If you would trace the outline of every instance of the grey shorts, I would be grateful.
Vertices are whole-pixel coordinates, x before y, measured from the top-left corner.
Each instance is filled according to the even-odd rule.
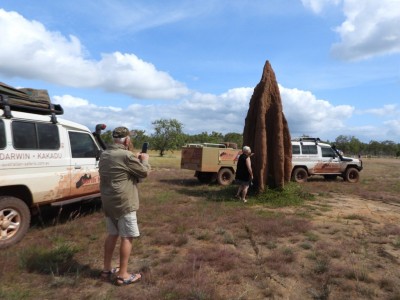
[[[118,219],[113,219],[109,217],[106,217],[106,225],[108,234],[113,235],[118,235],[121,237],[139,237],[140,235],[139,229],[138,227],[137,220],[136,211],[133,211],[129,213]]]

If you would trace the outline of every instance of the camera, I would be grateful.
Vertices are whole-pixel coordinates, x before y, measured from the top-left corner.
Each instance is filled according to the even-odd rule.
[[[144,142],[142,146],[141,154],[142,153],[147,153],[149,143],[148,142]]]

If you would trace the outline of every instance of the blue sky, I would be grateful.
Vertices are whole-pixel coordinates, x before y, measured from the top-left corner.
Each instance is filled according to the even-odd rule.
[[[264,64],[268,60],[274,70],[280,89],[284,112],[289,124],[292,137],[307,135],[333,141],[338,135],[355,136],[364,142],[390,140],[400,144],[400,0],[195,0],[109,0],[62,1],[44,0],[29,1],[17,0],[0,0],[0,81],[15,87],[28,87],[48,90],[53,102],[63,104],[66,118],[86,125],[93,130],[96,123],[106,123],[109,129],[122,125],[152,133],[152,122],[161,118],[176,119],[182,123],[184,132],[191,134],[203,132],[242,132],[251,96],[261,77]]]

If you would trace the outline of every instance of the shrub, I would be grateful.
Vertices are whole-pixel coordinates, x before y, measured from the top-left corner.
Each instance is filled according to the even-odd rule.
[[[35,246],[27,249],[21,253],[20,258],[20,266],[25,269],[29,272],[35,272],[49,274],[58,274],[58,275],[70,272],[76,272],[77,268],[77,263],[73,259],[74,254],[78,252],[77,248],[68,244],[62,244],[52,249],[48,250],[40,246]]]

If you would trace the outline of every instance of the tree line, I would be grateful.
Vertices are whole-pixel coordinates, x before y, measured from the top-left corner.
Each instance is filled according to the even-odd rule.
[[[353,136],[339,135],[332,144],[335,144],[338,149],[342,150],[345,154],[350,155],[373,156],[383,156],[400,157],[400,143],[395,143],[394,141],[388,140],[381,141],[372,140],[368,143],[364,143],[360,141],[360,140]]]
[[[213,131],[209,133],[205,131],[198,134],[189,135],[183,132],[183,124],[175,119],[160,119],[152,122],[154,133],[148,136],[144,130],[131,130],[132,141],[134,148],[141,149],[142,144],[146,142],[150,143],[148,148],[159,152],[160,156],[164,156],[166,152],[180,149],[183,145],[191,143],[221,143],[225,142],[234,143],[239,147],[242,147],[243,137],[242,133],[236,133],[232,132],[225,134]],[[372,140],[368,143],[361,142],[360,140],[353,136],[340,135],[333,141],[325,141],[330,144],[335,144],[337,148],[341,150],[346,156],[383,156],[400,157],[400,144],[393,141],[387,140],[381,142]],[[105,132],[101,135],[103,140],[108,144],[112,142],[112,131],[110,130]]]

